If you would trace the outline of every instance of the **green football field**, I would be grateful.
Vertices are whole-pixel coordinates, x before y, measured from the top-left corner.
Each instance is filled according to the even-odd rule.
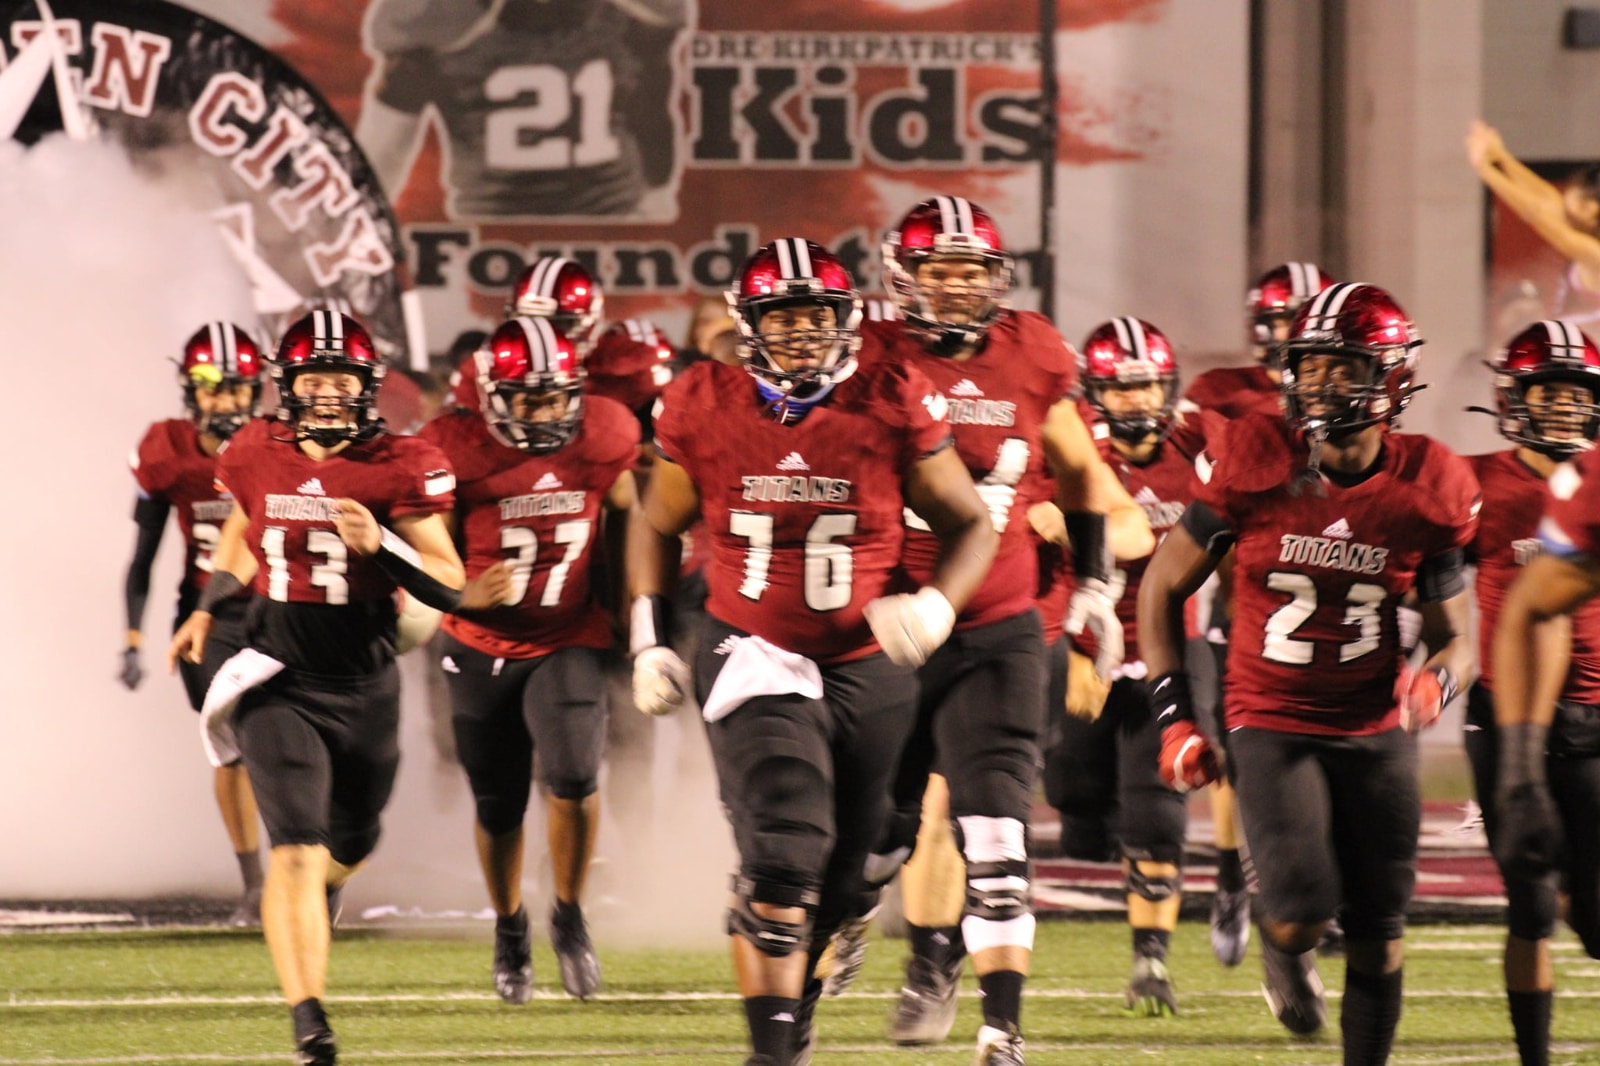
[[[333,949],[329,1011],[342,1045],[341,1063],[739,1064],[745,1051],[742,1017],[723,950],[643,950],[601,943],[607,992],[586,1005],[560,995],[554,960],[545,944],[535,944],[537,998],[524,1007],[503,1006],[489,990],[490,929],[485,923],[443,932],[362,928],[340,931]],[[142,931],[113,933],[13,934],[0,939],[0,1065],[288,1062],[291,1033],[259,935],[219,931]],[[1236,970],[1225,970],[1210,957],[1204,925],[1186,924],[1177,932],[1171,961],[1182,1013],[1173,1019],[1134,1019],[1123,1012],[1121,991],[1129,963],[1127,932],[1115,922],[1052,921],[1040,925],[1036,970],[1024,1008],[1030,1064],[1171,1063],[1199,1066],[1334,1064],[1340,1060],[1336,1040],[1295,1041],[1269,1016],[1259,992],[1256,951]],[[1516,1063],[1499,978],[1500,930],[1489,926],[1435,926],[1413,929],[1406,973],[1406,1002],[1394,1063]],[[875,941],[859,986],[820,1009],[817,1064],[966,1064],[978,1020],[974,982],[967,977],[955,1036],[939,1049],[897,1049],[885,1041],[883,1025],[897,985],[903,941]],[[1557,944],[1556,1064],[1600,1064],[1600,968],[1568,937]],[[1343,961],[1325,958],[1321,965],[1336,1007]]]

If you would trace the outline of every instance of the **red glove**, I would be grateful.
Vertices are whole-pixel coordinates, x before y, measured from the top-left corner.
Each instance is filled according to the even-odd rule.
[[[1217,754],[1193,721],[1181,720],[1170,725],[1163,730],[1159,770],[1164,783],[1175,792],[1183,793],[1210,784],[1220,779],[1221,769]]]
[[[1415,734],[1436,723],[1444,707],[1456,694],[1456,684],[1449,670],[1440,665],[1413,672],[1408,663],[1402,660],[1396,682],[1395,699],[1400,712],[1400,724],[1407,732]]]

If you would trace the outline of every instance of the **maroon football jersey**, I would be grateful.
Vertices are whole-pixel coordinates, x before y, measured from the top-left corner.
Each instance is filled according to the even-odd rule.
[[[167,502],[174,508],[187,550],[183,584],[203,590],[212,570],[211,555],[217,544],[221,528],[233,506],[231,498],[215,486],[216,459],[202,451],[197,428],[189,419],[170,419],[151,424],[129,461],[140,492],[146,497]]]
[[[914,367],[927,376],[949,401],[948,418],[957,449],[989,508],[1001,541],[996,559],[985,580],[958,619],[957,629],[1003,621],[1033,607],[1038,589],[1038,562],[1026,515],[1030,503],[1054,497],[1053,485],[1037,476],[1045,469],[1041,429],[1049,410],[1062,399],[1076,396],[1075,353],[1045,317],[1029,311],[1006,313],[989,331],[983,348],[970,359],[958,361],[929,353],[903,322],[869,322],[864,325],[863,359]],[[930,577],[939,551],[938,541],[919,518],[908,510],[904,568],[920,584]]]
[[[1228,423],[1210,481],[1199,488],[1196,498],[1218,514],[1237,535],[1233,612],[1225,701],[1228,727],[1256,727],[1296,733],[1358,735],[1385,731],[1399,723],[1392,693],[1401,655],[1396,611],[1423,561],[1469,544],[1476,532],[1480,490],[1466,461],[1427,436],[1387,433],[1377,471],[1356,486],[1343,487],[1323,477],[1318,491],[1304,481],[1308,452],[1304,439],[1281,419],[1255,414]]]
[[[341,497],[353,498],[368,508],[382,525],[410,515],[446,512],[453,506],[454,475],[446,459],[434,445],[415,437],[381,434],[318,462],[285,437],[288,430],[275,420],[256,420],[237,433],[219,455],[216,474],[219,485],[229,490],[250,521],[246,540],[259,566],[253,585],[255,593],[277,602],[340,605],[391,599],[397,586],[369,559],[348,551],[335,529],[332,504]]]
[[[705,537],[709,542],[707,611],[726,624],[823,663],[862,657],[879,650],[862,610],[871,599],[902,589],[892,586],[904,539],[902,480],[914,463],[943,446],[949,437],[942,398],[927,379],[912,368],[878,362],[864,363],[796,424],[780,424],[767,414],[753,379],[744,369],[708,361],[695,364],[667,388],[655,422],[660,453],[683,467],[699,490]]]
[[[1278,415],[1282,412],[1280,387],[1258,363],[1247,366],[1214,368],[1198,375],[1185,392],[1184,401],[1203,410],[1213,411],[1230,420],[1250,412]]]
[[[631,412],[648,412],[648,408],[657,399],[672,376],[672,368],[656,345],[639,342],[619,332],[607,331],[601,335],[584,361],[587,378],[585,385],[585,394],[602,396],[619,403]]]
[[[504,444],[491,435],[481,415],[464,411],[441,415],[423,428],[420,436],[436,444],[457,471],[456,501],[465,568],[469,580],[505,558],[514,562],[508,604],[466,617],[447,615],[442,628],[464,643],[493,657],[533,658],[567,647],[608,648],[613,641],[604,606],[596,599],[593,572],[603,501],[621,474],[633,465],[640,427],[628,410],[605,398],[585,396],[582,421],[575,439],[551,454],[535,455]]]
[[[1492,649],[1497,620],[1507,590],[1525,564],[1542,550],[1537,530],[1547,495],[1546,480],[1518,459],[1515,448],[1468,458],[1483,491],[1484,507],[1478,531],[1470,551],[1477,568],[1475,590],[1478,612],[1479,680],[1492,690]],[[1600,598],[1579,607],[1572,619],[1571,663],[1561,698],[1587,704],[1600,703]]]

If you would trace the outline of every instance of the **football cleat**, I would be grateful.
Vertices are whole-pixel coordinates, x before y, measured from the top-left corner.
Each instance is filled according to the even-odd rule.
[[[1214,895],[1210,916],[1210,941],[1214,955],[1223,965],[1231,967],[1238,966],[1245,957],[1250,937],[1251,902],[1248,888],[1226,891],[1219,888]]]
[[[1308,1036],[1316,1033],[1326,1024],[1328,1012],[1324,988],[1315,964],[1314,952],[1309,951],[1296,955],[1279,950],[1263,935],[1261,949],[1265,981],[1262,991],[1273,1014],[1286,1028],[1297,1035]]]
[[[939,1043],[946,1039],[954,1023],[957,1009],[957,996],[964,955],[947,968],[913,954],[907,966],[906,981],[901,990],[888,1030],[890,1039],[900,1045],[919,1045]]]
[[[558,904],[551,917],[549,929],[552,947],[556,953],[560,968],[563,986],[569,995],[584,1001],[597,992],[601,982],[600,967],[580,908],[575,905],[568,907]]]
[[[864,965],[869,931],[879,908],[875,906],[868,913],[845,922],[832,938],[828,950],[830,962],[824,977],[823,994],[829,997],[839,996],[855,981]],[[819,959],[819,971],[823,965]]]
[[[245,891],[228,918],[228,925],[235,928],[249,928],[261,926],[260,910],[262,889],[259,887]]]
[[[980,1028],[974,1066],[1025,1066],[1024,1043],[1021,1033],[1013,1027],[1001,1029],[985,1025]]]
[[[815,1043],[815,1010],[825,990],[822,979],[812,978],[807,983],[795,1014],[794,1043],[795,1050],[790,1066],[810,1066]]]
[[[517,1005],[528,1003],[533,991],[533,974],[531,962],[531,934],[525,910],[520,908],[518,912],[509,918],[501,917],[496,920],[493,972],[493,979],[496,992],[505,1003]]]
[[[296,1050],[296,1066],[336,1066],[337,1058],[337,1049],[333,1033],[329,1030],[325,1029],[297,1041]]]
[[[1125,991],[1127,1010],[1135,1015],[1147,1017],[1169,1017],[1178,1014],[1178,1007],[1168,971],[1164,962],[1156,958],[1140,957],[1135,960],[1129,984]]]

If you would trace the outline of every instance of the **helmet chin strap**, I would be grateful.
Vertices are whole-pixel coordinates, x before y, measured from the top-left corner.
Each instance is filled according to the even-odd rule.
[[[1325,496],[1327,491],[1320,469],[1322,460],[1321,449],[1328,439],[1330,426],[1323,420],[1310,420],[1304,430],[1309,449],[1309,453],[1307,466],[1290,486],[1290,493],[1297,496],[1308,493],[1319,496]]]

